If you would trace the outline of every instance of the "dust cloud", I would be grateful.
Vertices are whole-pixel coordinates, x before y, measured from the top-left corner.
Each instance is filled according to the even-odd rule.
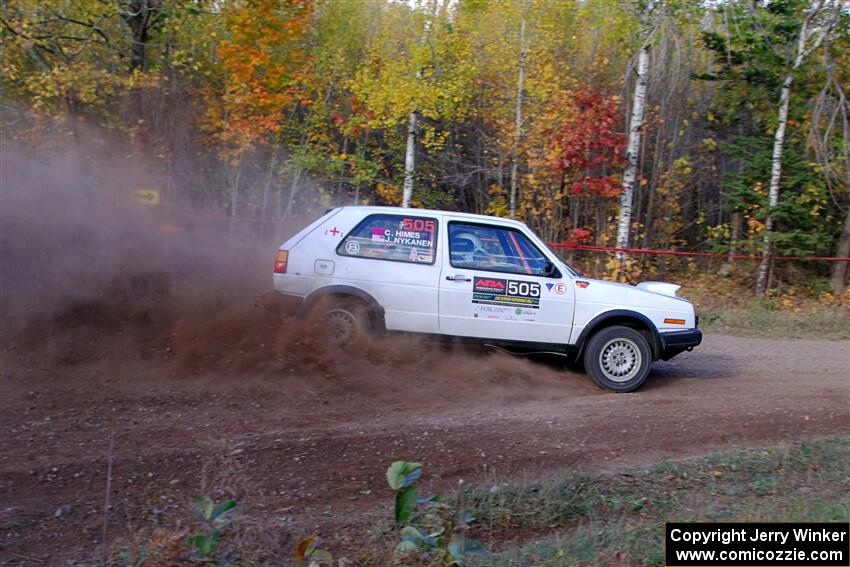
[[[277,242],[249,233],[232,233],[225,224],[177,222],[155,207],[147,207],[129,199],[130,189],[145,184],[143,169],[126,159],[99,160],[95,176],[74,156],[36,156],[5,147],[0,151],[2,191],[2,227],[0,231],[1,337],[10,347],[1,353],[5,360],[29,359],[64,371],[105,364],[114,369],[154,365],[174,377],[205,376],[227,381],[247,376],[269,376],[285,380],[289,389],[318,388],[347,395],[355,384],[361,396],[379,396],[402,387],[413,400],[452,395],[483,395],[483,389],[494,395],[506,387],[513,397],[528,386],[565,393],[563,368],[546,369],[525,360],[409,338],[387,338],[354,354],[330,347],[320,324],[294,318],[295,305],[271,290],[271,267]],[[285,227],[291,234],[301,226]]]
[[[96,178],[89,176],[75,160],[60,156],[41,160],[5,148],[0,154],[2,161],[2,224],[0,230],[0,274],[3,293],[0,299],[0,313],[7,322],[58,313],[77,303],[116,293],[126,293],[131,299],[139,284],[143,287],[151,282],[183,292],[259,290],[269,282],[268,270],[274,251],[219,238],[220,227],[189,230],[171,225],[156,208],[143,206],[131,200],[131,188],[145,185],[133,179],[132,164],[117,163],[106,166],[107,173]]]

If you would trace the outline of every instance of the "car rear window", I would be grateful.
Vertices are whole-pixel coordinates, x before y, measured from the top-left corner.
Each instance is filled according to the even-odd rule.
[[[438,220],[432,218],[402,215],[374,214],[365,218],[346,236],[337,248],[337,253],[344,256],[421,264],[434,264],[436,252]]]

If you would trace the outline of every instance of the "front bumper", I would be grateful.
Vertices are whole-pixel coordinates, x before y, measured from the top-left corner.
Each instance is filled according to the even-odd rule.
[[[691,350],[702,342],[702,332],[697,328],[693,329],[663,333],[659,334],[662,348],[659,358],[666,361],[687,350]]]

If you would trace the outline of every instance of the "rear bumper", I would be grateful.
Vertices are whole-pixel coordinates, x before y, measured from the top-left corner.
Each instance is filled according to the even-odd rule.
[[[702,332],[698,329],[688,329],[690,330],[676,331],[659,334],[662,345],[660,356],[661,360],[668,360],[684,351],[692,349],[700,344],[702,340]]]

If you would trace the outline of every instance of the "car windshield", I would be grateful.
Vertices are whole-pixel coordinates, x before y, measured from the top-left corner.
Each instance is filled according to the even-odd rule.
[[[544,244],[549,251],[555,258],[558,263],[569,273],[573,276],[577,277],[581,277],[581,273],[570,266],[561,256],[558,251],[552,248],[548,243],[544,242]]]

